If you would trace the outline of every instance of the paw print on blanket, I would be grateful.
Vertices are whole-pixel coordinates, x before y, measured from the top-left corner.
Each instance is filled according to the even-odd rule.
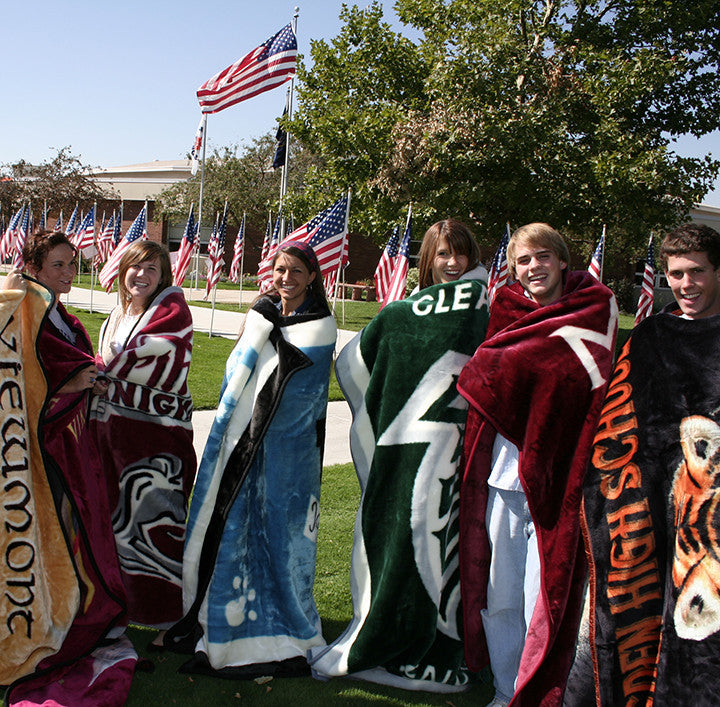
[[[240,625],[247,619],[254,622],[257,618],[257,613],[251,608],[249,608],[249,603],[254,601],[256,597],[256,591],[253,589],[248,589],[249,580],[246,576],[244,580],[237,576],[233,580],[233,588],[241,593],[238,598],[227,603],[225,609],[225,614],[228,625],[235,627]]]

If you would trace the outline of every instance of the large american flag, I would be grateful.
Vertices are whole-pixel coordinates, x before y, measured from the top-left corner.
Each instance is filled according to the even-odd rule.
[[[94,245],[95,235],[95,204],[84,217],[73,240],[75,246],[81,251],[85,248]]]
[[[604,258],[605,236],[605,229],[603,229],[603,233],[597,244],[587,271],[596,279],[602,283],[603,262]]]
[[[117,276],[119,267],[119,263],[123,255],[132,243],[138,240],[147,239],[146,220],[146,205],[144,205],[140,212],[128,230],[125,236],[115,248],[105,264],[99,274],[99,279],[103,287],[109,292]]]
[[[207,299],[213,289],[219,281],[224,263],[224,250],[226,230],[228,205],[226,201],[221,222],[218,227],[218,220],[216,219],[215,227],[208,246],[208,269],[205,299]]]
[[[204,113],[215,113],[275,87],[292,78],[296,70],[297,44],[292,26],[289,24],[238,61],[206,81],[197,91],[198,100]]]
[[[194,214],[194,204],[191,205],[185,229],[177,255],[173,271],[174,281],[175,286],[181,287],[187,273],[192,257],[196,251],[198,227],[195,223]]]
[[[242,277],[242,272],[243,252],[245,232],[245,214],[243,214],[242,221],[234,243],[233,254],[229,274],[230,281],[234,283],[238,283]]]
[[[652,233],[649,239],[647,255],[645,263],[643,278],[635,319],[634,326],[638,324],[644,319],[652,314],[654,299],[654,274],[655,270],[654,261],[654,254],[653,237]]]
[[[305,242],[313,248],[318,260],[326,291],[330,293],[334,289],[338,268],[347,263],[347,221],[348,195],[346,194],[331,206],[306,223],[291,232],[280,245],[288,241],[300,241]],[[265,283],[272,278],[272,257],[269,253],[265,260],[261,262],[257,276]]]
[[[488,300],[491,304],[499,288],[507,284],[508,278],[507,247],[510,236],[510,229],[508,224],[507,229],[493,258],[488,279]]]
[[[376,286],[377,300],[382,303],[387,292],[395,261],[398,253],[399,237],[399,226],[396,226],[393,231],[382,253],[374,274],[374,279]]]
[[[387,290],[383,299],[381,309],[391,302],[403,299],[405,295],[409,265],[409,253],[411,238],[411,229],[412,219],[411,214],[408,214],[407,225],[398,249],[391,277],[388,283]]]
[[[25,209],[23,204],[18,210],[11,219],[0,241],[0,260],[5,260],[13,251],[17,236],[17,233],[22,221]]]

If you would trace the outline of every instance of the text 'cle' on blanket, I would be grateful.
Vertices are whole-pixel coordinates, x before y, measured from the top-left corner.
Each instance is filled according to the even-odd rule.
[[[519,283],[501,288],[493,302],[488,337],[462,372],[457,386],[470,403],[465,441],[466,468],[462,488],[460,545],[467,661],[476,670],[488,663],[481,613],[486,606],[490,549],[485,521],[492,450],[496,431],[519,447],[519,476],[533,518],[541,561],[541,589],[527,633],[512,704],[560,705],[575,646],[585,574],[579,520],[582,486],[591,445],[611,369],[618,318],[617,305],[612,292],[586,272],[568,272],[560,299],[542,307],[527,297]]]
[[[269,297],[260,299],[247,315],[243,335],[228,359],[220,402],[204,451],[190,509],[183,569],[185,617],[166,634],[166,646],[190,643],[197,656],[182,669],[188,672],[211,672],[229,677],[309,673],[305,655],[309,647],[324,644],[318,615],[313,597],[324,437],[330,367],[337,334],[336,323],[325,306],[301,315],[283,317]]]
[[[622,352],[612,376],[595,441],[584,492],[584,509],[591,555],[591,632],[598,705],[638,704],[711,706],[720,704],[720,414],[720,315],[690,321],[665,311],[638,324]]]
[[[343,349],[336,363],[336,374],[352,410],[351,447],[362,495],[356,520],[351,572],[353,619],[340,637],[328,647],[311,650],[311,666],[317,678],[347,675],[410,689],[449,692],[467,689],[472,678],[464,665],[458,555],[459,466],[467,407],[454,386],[460,371],[484,337],[488,319],[486,282],[469,280],[429,287],[405,300],[389,304]]]

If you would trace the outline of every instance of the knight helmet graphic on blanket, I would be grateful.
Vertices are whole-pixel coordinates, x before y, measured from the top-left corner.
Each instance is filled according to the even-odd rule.
[[[720,315],[689,321],[666,311],[647,319],[637,326],[622,352],[609,387],[595,441],[584,494],[584,510],[591,567],[591,638],[597,705],[717,705],[720,680],[720,426],[720,380],[717,363],[720,352]]]
[[[351,572],[353,621],[332,645],[311,650],[311,667],[316,678],[348,675],[411,689],[449,692],[467,689],[472,678],[464,663],[458,553],[459,472],[467,405],[456,390],[456,378],[485,335],[488,318],[486,282],[465,280],[428,287],[407,299],[387,305],[360,334],[345,347],[336,361],[336,374],[353,412],[351,447],[362,495],[356,520]]]

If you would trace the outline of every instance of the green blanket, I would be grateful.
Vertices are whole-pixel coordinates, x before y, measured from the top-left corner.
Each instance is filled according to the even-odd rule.
[[[356,520],[351,575],[354,617],[344,632],[332,645],[310,651],[313,674],[321,678],[350,674],[361,678],[406,688],[448,692],[466,689],[471,679],[463,658],[458,551],[459,467],[467,407],[454,386],[461,369],[484,337],[488,318],[486,283],[482,281],[463,281],[430,287],[405,300],[390,304],[339,354],[335,372],[353,412],[351,448],[363,496]]]

